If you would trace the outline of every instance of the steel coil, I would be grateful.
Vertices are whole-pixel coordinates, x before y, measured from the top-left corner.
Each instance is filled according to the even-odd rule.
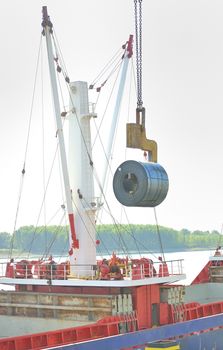
[[[166,172],[162,166],[156,163],[145,163],[139,162],[132,160],[128,160],[121,164],[117,169],[114,175],[113,180],[113,187],[114,193],[118,201],[122,204],[126,206],[135,207],[155,207],[161,203],[165,199],[168,192],[169,184],[168,176]]]

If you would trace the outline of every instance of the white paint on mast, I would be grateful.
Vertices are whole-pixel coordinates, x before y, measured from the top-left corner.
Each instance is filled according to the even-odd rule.
[[[96,264],[96,255],[95,212],[97,209],[97,203],[94,196],[94,191],[93,174],[91,162],[92,160],[90,120],[92,116],[89,112],[88,87],[86,82],[78,81],[70,84],[71,92],[70,108],[71,112],[68,117],[69,123],[69,171],[74,204],[75,222],[75,226],[79,241],[79,249],[75,250],[76,260],[82,267],[80,267],[80,274],[85,275],[89,274],[89,266]],[[88,264],[87,271],[83,271],[83,266]]]

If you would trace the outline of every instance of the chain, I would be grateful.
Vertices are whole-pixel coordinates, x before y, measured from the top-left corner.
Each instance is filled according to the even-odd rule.
[[[142,109],[143,104],[142,97],[142,0],[134,0],[135,20],[135,26],[136,46],[136,64],[137,84],[137,108]]]

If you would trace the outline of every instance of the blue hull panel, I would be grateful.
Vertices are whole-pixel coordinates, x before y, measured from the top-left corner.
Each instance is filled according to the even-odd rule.
[[[222,350],[223,348],[223,329],[221,329],[217,331],[212,331],[198,335],[194,335],[181,340],[179,342],[181,346],[181,350]]]

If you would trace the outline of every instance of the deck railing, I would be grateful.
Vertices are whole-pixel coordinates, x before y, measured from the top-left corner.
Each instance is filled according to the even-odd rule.
[[[79,264],[72,265],[68,263],[57,263],[53,261],[30,261],[26,260],[18,261],[14,261],[10,263],[0,263],[0,277],[21,278],[30,279],[28,278],[53,280],[54,279],[65,280],[71,278],[81,279],[86,278],[92,280],[98,279],[99,280],[128,279],[133,280],[158,277],[160,278],[170,276],[182,275],[183,273],[182,259],[178,260],[173,260],[162,262],[147,263],[149,261],[141,262],[138,260],[128,261],[128,264],[120,264],[118,267],[119,275],[111,269],[105,276],[101,272],[101,266],[99,262],[97,265],[77,265]]]

